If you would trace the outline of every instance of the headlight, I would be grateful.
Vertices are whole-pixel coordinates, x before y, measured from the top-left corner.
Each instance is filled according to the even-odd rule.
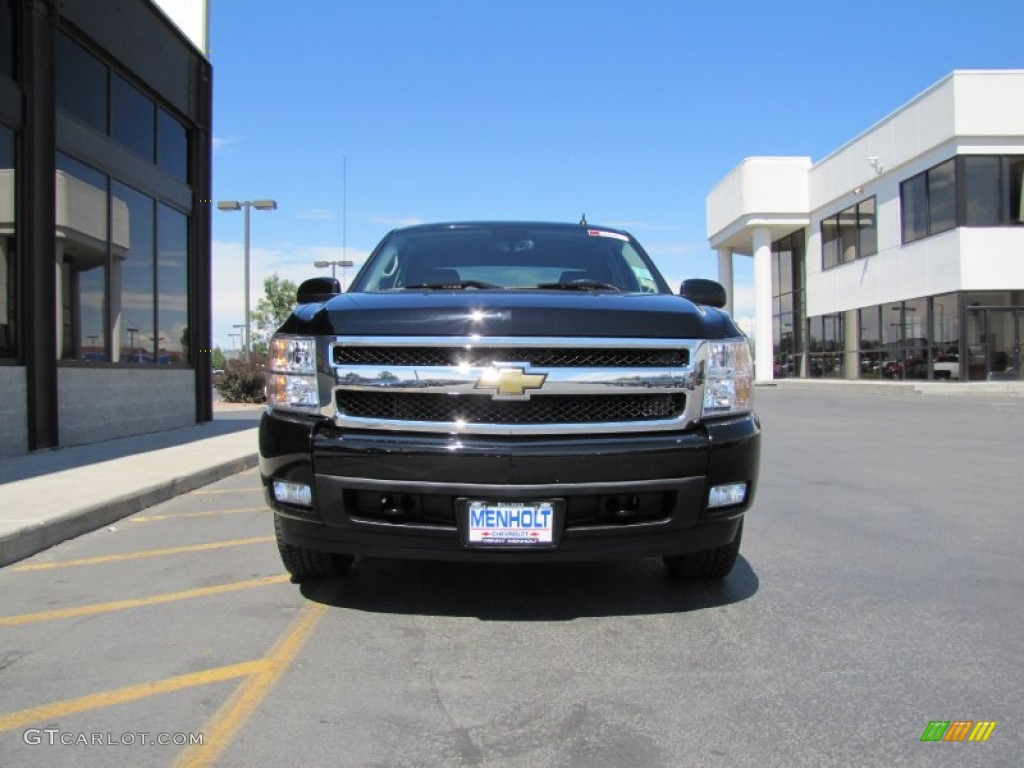
[[[316,342],[312,337],[276,336],[271,339],[268,358],[266,381],[267,402],[270,407],[303,412],[315,412],[320,406],[316,367]]]
[[[743,340],[712,342],[707,345],[707,372],[703,408],[703,416],[713,416],[734,414],[749,411],[752,406],[753,382],[753,365],[748,341]]]

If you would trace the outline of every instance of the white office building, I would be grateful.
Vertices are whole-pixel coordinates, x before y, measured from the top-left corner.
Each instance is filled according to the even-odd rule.
[[[955,71],[819,162],[807,157],[747,157],[713,188],[707,198],[707,234],[719,257],[719,279],[733,296],[733,259],[740,255],[754,258],[754,331],[756,378],[805,377],[965,380],[1021,380],[1024,333],[1024,70]]]

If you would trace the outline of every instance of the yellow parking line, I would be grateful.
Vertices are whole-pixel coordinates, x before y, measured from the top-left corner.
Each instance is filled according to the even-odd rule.
[[[239,513],[269,511],[268,506],[259,506],[255,507],[235,508],[223,510],[206,510],[198,512],[173,514],[151,515],[138,515],[128,518],[128,522],[139,523],[155,522],[159,521],[208,517]]]
[[[34,571],[47,570],[141,559],[166,555],[212,550],[258,543],[263,543],[275,540],[273,535],[243,539],[215,542],[207,544],[148,550],[126,554],[104,556],[59,562],[40,563],[12,566],[10,570],[19,571]]]
[[[102,603],[6,617],[0,617],[0,627],[28,624],[60,619],[92,615],[183,600],[220,594],[274,584],[286,583],[291,579],[287,574],[268,577],[196,589],[163,594],[147,597]]]
[[[198,768],[213,765],[221,754],[232,742],[238,732],[287,669],[326,611],[326,605],[314,603],[306,603],[300,614],[264,660],[265,664],[239,686],[232,695],[211,718],[201,730],[204,735],[204,744],[188,746],[174,763],[174,768]]]
[[[71,715],[95,709],[134,701],[155,695],[247,676],[264,670],[268,664],[267,660],[263,659],[219,667],[178,676],[57,702],[0,716],[0,732],[25,727],[34,723],[52,721]]]

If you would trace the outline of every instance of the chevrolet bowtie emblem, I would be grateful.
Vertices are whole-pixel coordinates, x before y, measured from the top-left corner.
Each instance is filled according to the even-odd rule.
[[[513,364],[497,364],[484,371],[475,385],[475,389],[495,389],[493,399],[530,399],[527,390],[541,389],[548,375],[541,373],[526,373],[526,364],[521,365]]]

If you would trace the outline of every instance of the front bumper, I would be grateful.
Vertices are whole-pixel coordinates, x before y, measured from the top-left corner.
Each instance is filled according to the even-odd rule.
[[[710,422],[688,432],[563,438],[392,434],[341,430],[325,421],[267,410],[260,427],[261,474],[284,541],[294,546],[342,553],[404,558],[485,561],[580,560],[669,555],[721,546],[733,540],[741,518],[753,502],[759,466],[760,424],[753,414]],[[460,512],[470,498],[491,501],[553,500],[559,507],[557,545],[551,548],[475,549],[467,546],[460,532]],[[270,491],[273,479],[309,484],[313,490],[312,509],[279,503]],[[745,481],[749,490],[743,504],[708,511],[707,497],[710,486]]]

